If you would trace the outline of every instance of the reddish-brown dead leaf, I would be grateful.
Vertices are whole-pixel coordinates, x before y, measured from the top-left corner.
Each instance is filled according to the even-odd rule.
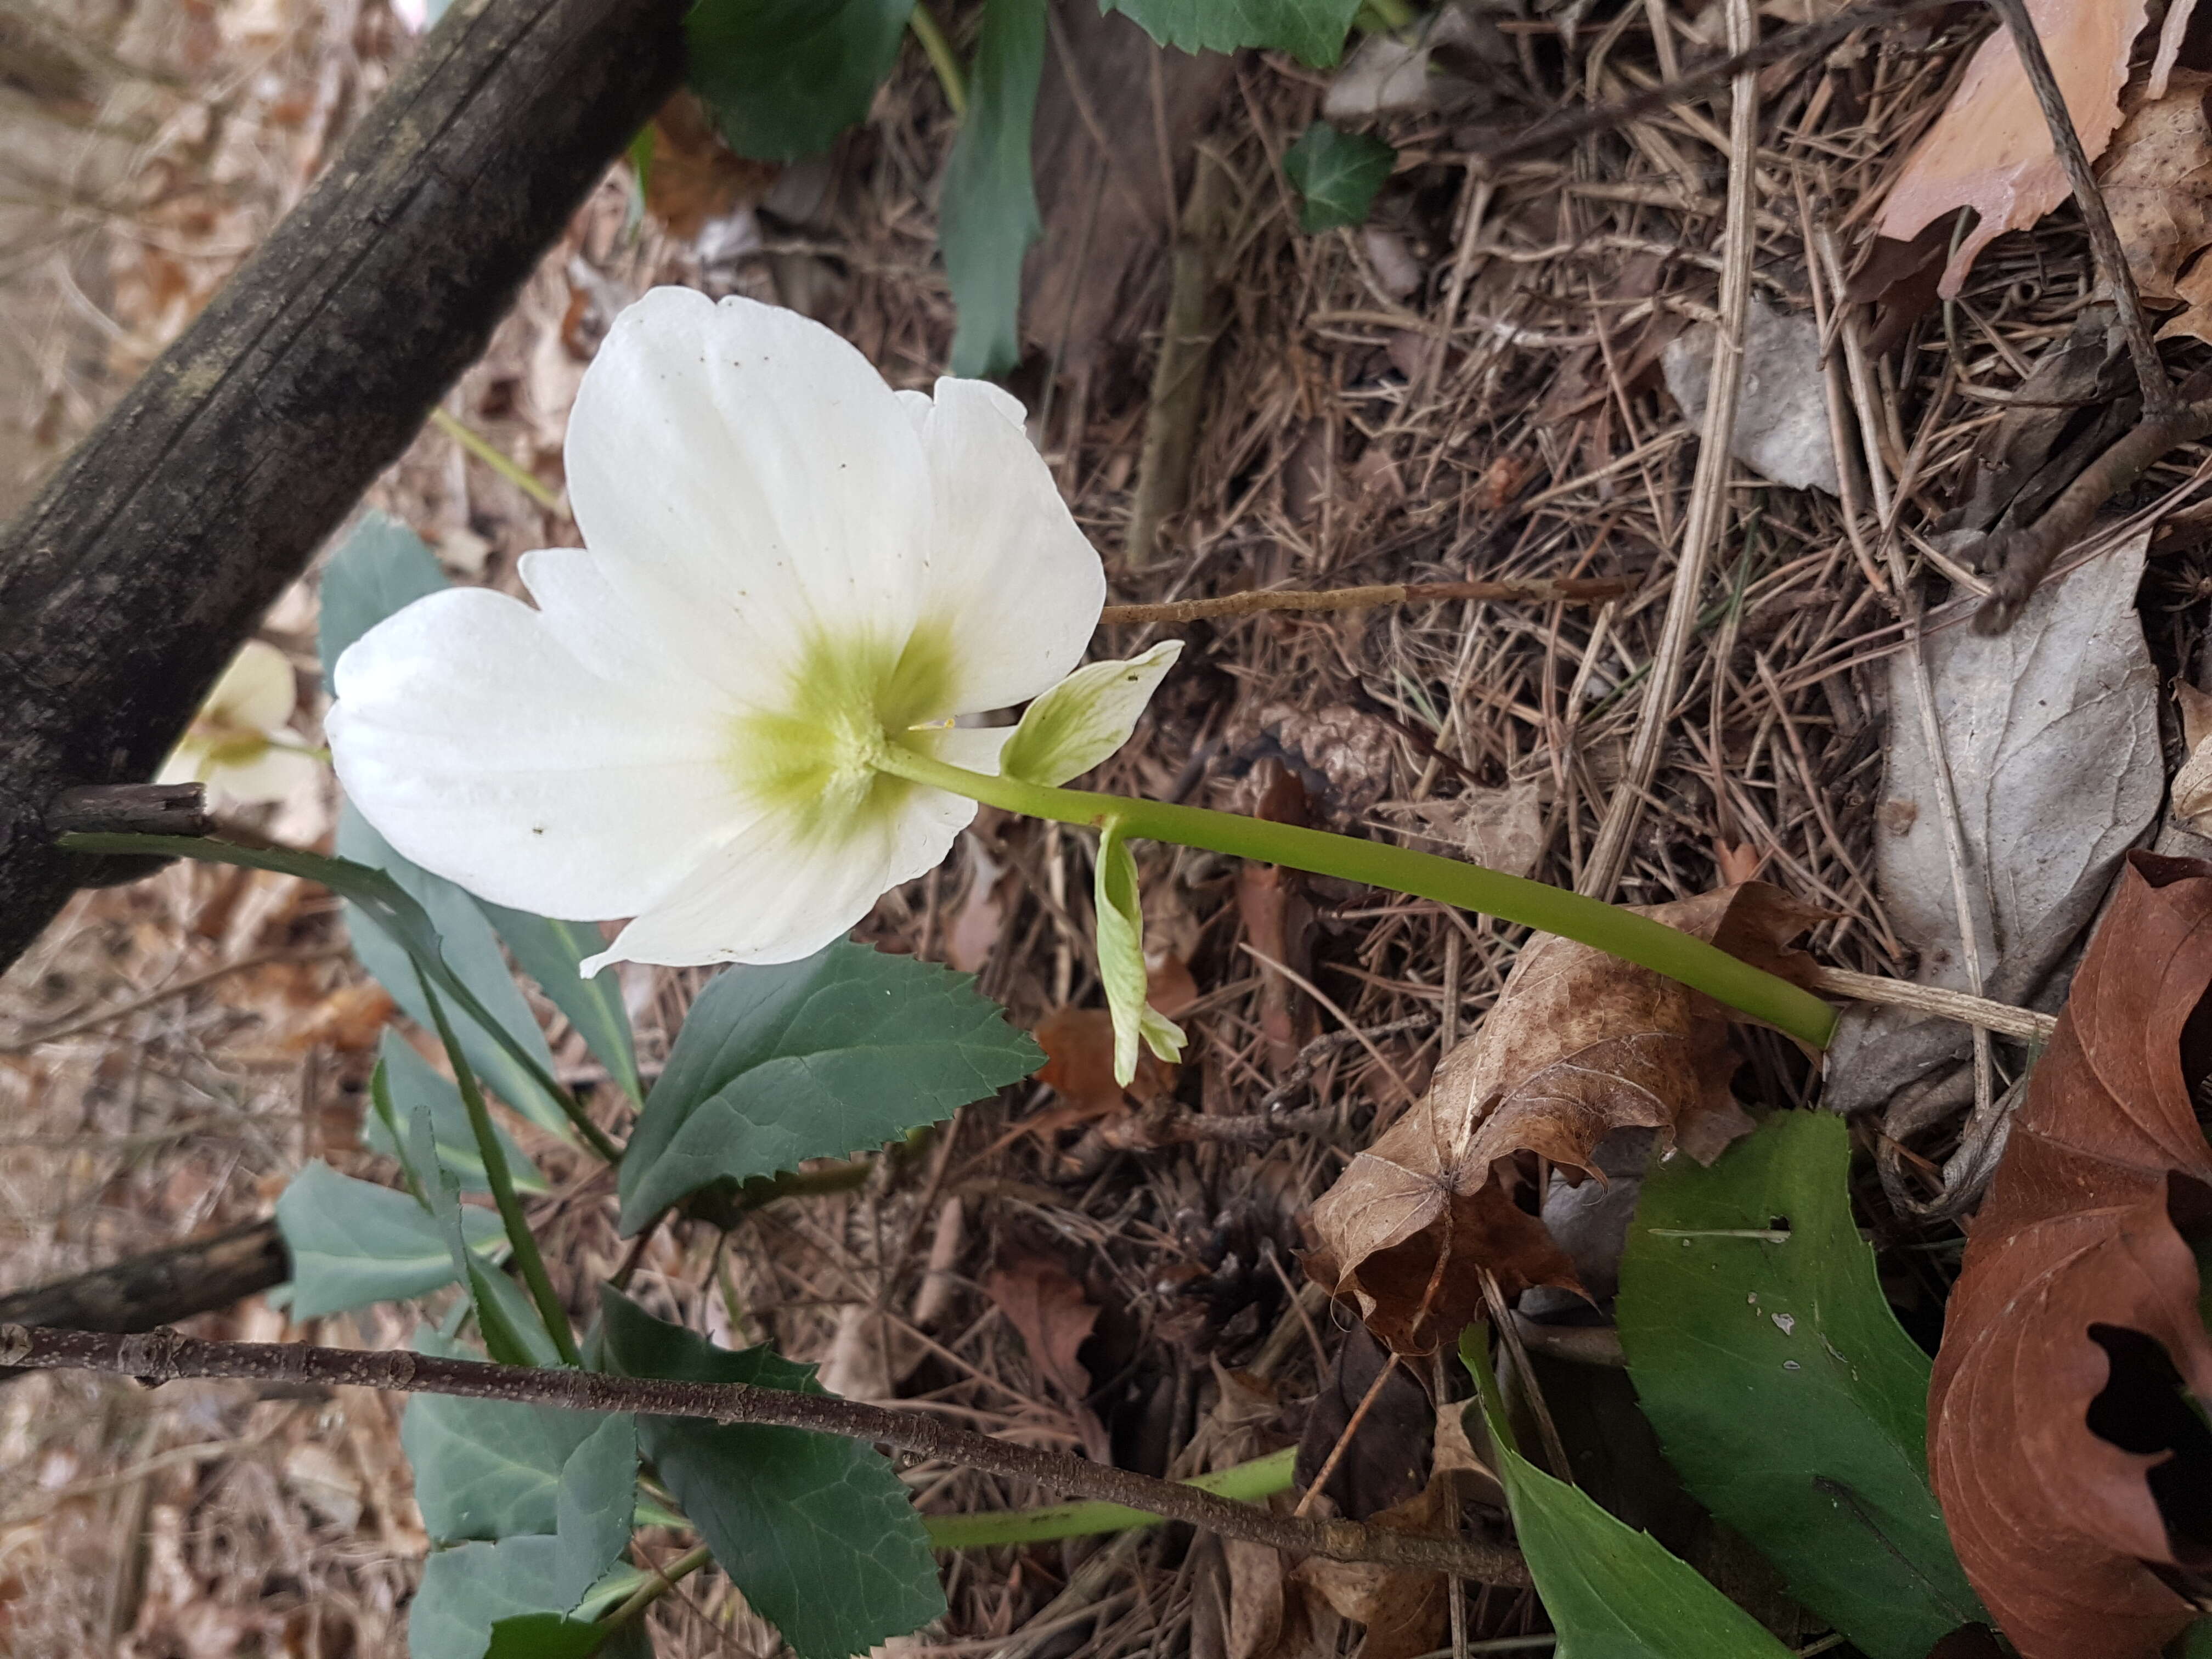
[[[2185,1412],[2144,1338],[2155,1341],[2197,1398],[2212,1400],[2212,1348],[2198,1312],[2199,1271],[2173,1216],[2212,1220],[2212,1153],[2192,1109],[2191,1082],[2206,1073],[2205,1032],[2191,1024],[2212,984],[2212,863],[2136,854],[2082,962],[2051,1043],[2037,1066],[1989,1196],[1972,1226],[1930,1390],[1929,1458],[1934,1484],[1966,1573],[2026,1659],[2147,1659],[2189,1623],[2194,1609],[2154,1571],[2212,1567],[2212,1542],[2170,1528],[2159,1490],[2174,1477],[2203,1478],[2172,1463],[2172,1449],[2125,1449],[2092,1429],[2092,1406],[2116,1382],[2116,1353],[2147,1387],[2111,1425],[2134,1440],[2157,1428],[2152,1402]]]
[[[1881,235],[1909,242],[1936,221],[1963,206],[1976,209],[1979,221],[1956,245],[1938,287],[1942,297],[1954,297],[1979,250],[2002,232],[2029,227],[2069,197],[2069,187],[2054,153],[2046,124],[2008,32],[2000,27],[1979,47],[1948,107],[1910,155],[1877,222]],[[2130,49],[2146,19],[2148,0],[2026,0],[2084,149],[2092,161],[2101,155],[2121,121],[2119,94],[2127,82]],[[2179,41],[2173,13],[2185,23],[2191,0],[2178,0],[2169,11],[2169,33]],[[2151,95],[2160,95],[2170,58],[2162,52]]]
[[[1071,1401],[1080,1401],[1091,1390],[1092,1380],[1076,1356],[1100,1316],[1098,1308],[1089,1302],[1079,1283],[1057,1263],[1043,1257],[1027,1257],[991,1272],[984,1282],[985,1293],[1017,1329],[1039,1371]]]
[[[694,238],[708,221],[726,216],[742,207],[757,204],[767,194],[779,171],[774,165],[740,158],[721,141],[699,99],[687,90],[673,95],[654,118],[653,156],[647,172],[647,206],[680,240]]]
[[[1614,1130],[1645,1127],[1705,1163],[1752,1125],[1728,1090],[1736,1062],[1727,1044],[1725,1012],[1680,983],[1571,940],[1538,934],[1525,946],[1501,997],[1479,1031],[1445,1056],[1426,1095],[1355,1159],[1312,1211],[1317,1249],[1306,1258],[1310,1273],[1334,1295],[1352,1301],[1374,1334],[1401,1353],[1425,1353],[1465,1326],[1484,1302],[1480,1269],[1494,1273],[1509,1297],[1535,1283],[1579,1290],[1571,1265],[1537,1218],[1515,1201],[1522,1153],[1595,1175],[1595,1148]],[[1774,971],[1806,961],[1784,946],[1823,915],[1767,884],[1747,883],[1644,912]]]

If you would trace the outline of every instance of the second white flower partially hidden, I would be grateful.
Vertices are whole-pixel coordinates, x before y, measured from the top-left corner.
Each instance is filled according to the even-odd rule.
[[[586,548],[531,552],[520,569],[536,606],[480,588],[421,599],[369,631],[339,659],[328,726],[339,776],[358,807],[402,854],[495,902],[564,919],[634,918],[603,957],[675,964],[796,960],[842,934],[890,887],[935,866],[976,809],[968,799],[885,774],[874,764],[890,744],[969,770],[994,774],[1012,728],[961,728],[951,722],[1051,692],[1079,663],[1105,597],[1102,568],[1024,433],[1019,404],[982,382],[939,380],[934,398],[890,390],[860,354],[827,330],[787,310],[659,289],[621,315],[581,386],[566,441],[569,495]],[[1173,653],[1091,667],[1100,697],[1060,696],[1060,729],[1027,739],[1043,770],[1102,758],[1126,732]]]

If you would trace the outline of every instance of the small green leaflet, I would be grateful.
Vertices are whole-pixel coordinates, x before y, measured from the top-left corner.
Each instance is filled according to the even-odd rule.
[[[1547,1613],[1559,1633],[1557,1659],[1790,1659],[1790,1651],[1753,1619],[1647,1534],[1626,1527],[1581,1491],[1540,1470],[1520,1455],[1502,1411],[1486,1350],[1487,1328],[1477,1324],[1462,1334],[1460,1356],[1476,1384],[1517,1538]]]
[[[698,0],[685,17],[689,84],[712,112],[725,139],[738,154],[766,161],[793,161],[819,153],[843,130],[866,118],[876,88],[896,62],[914,0]]]
[[[1879,1287],[1873,1253],[1857,1235],[1849,1202],[1850,1136],[1842,1119],[1825,1112],[1782,1111],[1706,1169],[1680,1158],[1648,1175],[1623,1260],[1618,1321],[1633,1384],[1670,1462],[1698,1499],[1770,1557],[1798,1600],[1842,1630],[1871,1659],[1918,1659],[1958,1625],[1989,1620],[1960,1571],[1926,1475],[1925,1409],[1931,1363],[1899,1327]]]
[[[609,966],[587,980],[578,971],[582,960],[602,951],[605,943],[595,924],[545,918],[476,899],[477,905],[506,943],[515,961],[568,1019],[633,1103],[642,1099],[643,1091],[635,1060],[629,1022],[615,968]]]
[[[1006,374],[1021,356],[1018,319],[1024,255],[1042,230],[1032,179],[1031,135],[1047,32],[1047,0],[988,0],[969,82],[969,106],[945,170],[940,202],[940,242],[958,319],[949,364],[953,375],[975,378]]]
[[[725,969],[696,1000],[645,1106],[620,1167],[621,1231],[632,1236],[666,1206],[719,1178],[741,1181],[797,1168],[802,1160],[878,1146],[1032,1073],[1043,1059],[1030,1036],[1006,1024],[1001,1010],[975,992],[969,976],[846,940],[798,963]]]
[[[457,1273],[443,1230],[424,1206],[409,1194],[341,1175],[318,1159],[305,1165],[276,1202],[276,1218],[293,1267],[291,1310],[295,1317],[307,1318],[356,1309],[380,1301],[418,1297],[454,1281]],[[497,1215],[477,1207],[463,1206],[460,1219],[470,1243],[480,1250],[504,1243]]]
[[[502,1035],[535,1056],[544,1042],[509,975],[486,923],[497,929],[523,970],[535,979],[634,1101],[641,1096],[626,1012],[611,968],[586,981],[576,971],[581,960],[602,948],[597,928],[483,903],[397,854],[349,806],[340,829],[340,853],[390,873],[425,903],[445,940],[447,961],[507,1024]],[[365,632],[410,603],[447,589],[449,581],[426,544],[403,523],[372,511],[333,555],[321,579],[319,646],[327,678],[344,650]],[[463,1020],[478,1074],[509,1103],[529,1111],[535,1083],[487,1049],[481,1034]],[[413,977],[372,940],[363,962],[418,1023],[428,1024],[410,1001]],[[530,1113],[556,1129],[560,1120]]]
[[[318,642],[326,689],[336,694],[331,675],[343,652],[374,625],[414,600],[446,588],[449,580],[426,544],[405,524],[374,508],[365,514],[331,556],[320,578]]]
[[[416,1501],[430,1537],[441,1543],[555,1531],[557,1521],[556,1498],[563,1464],[603,1421],[601,1415],[519,1403],[419,1393],[410,1398],[401,1421],[401,1442],[415,1475]],[[417,1352],[478,1359],[483,1354],[439,1339],[426,1328],[417,1331],[414,1345]]]
[[[1377,191],[1390,175],[1396,158],[1394,148],[1369,134],[1346,134],[1318,119],[1284,153],[1284,173],[1301,197],[1300,228],[1308,233],[1357,225],[1365,220]]]
[[[1157,41],[1192,53],[1204,50],[1228,52],[1248,47],[1285,50],[1316,67],[1336,63],[1361,0],[1101,0],[1101,11],[1118,10],[1139,23]]]
[[[537,1079],[553,1072],[551,1052],[513,976],[489,921],[465,890],[415,866],[395,851],[349,801],[341,809],[336,842],[339,857],[383,872],[421,904],[441,942],[443,960],[495,1024],[457,1010],[454,1021],[470,1063],[486,1088],[538,1124],[567,1138],[567,1122],[556,1103]],[[349,903],[345,911],[356,955],[408,1015],[426,1030],[435,1029],[409,953],[376,927],[362,927],[358,908]]]
[[[890,1464],[867,1445],[787,1428],[716,1425],[690,1419],[641,1417],[640,1443],[720,1565],[755,1611],[773,1623],[801,1659],[847,1659],[928,1623],[946,1607],[926,1533]],[[784,1361],[765,1347],[732,1352],[650,1316],[610,1287],[603,1290],[601,1336],[606,1368],[615,1373],[818,1392],[811,1368]]]
[[[438,1158],[465,1192],[482,1193],[489,1187],[459,1091],[396,1031],[387,1027],[380,1037],[379,1062],[371,1084],[372,1109],[363,1125],[363,1139],[371,1150],[399,1162],[415,1182],[423,1178],[403,1151],[401,1124],[410,1121],[418,1105],[429,1112]],[[518,1190],[536,1193],[547,1191],[542,1175],[504,1130],[495,1127]]]
[[[471,1543],[430,1556],[409,1617],[409,1646],[413,1659],[483,1659],[501,1621],[537,1614],[565,1615],[576,1608],[615,1561],[629,1538],[629,1507],[636,1472],[637,1447],[635,1421],[625,1414],[603,1418],[563,1463],[557,1496],[558,1529],[555,1535],[525,1534],[491,1543]],[[590,1652],[590,1646],[561,1650]]]

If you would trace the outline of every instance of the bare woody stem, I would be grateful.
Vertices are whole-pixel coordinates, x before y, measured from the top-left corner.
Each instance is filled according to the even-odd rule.
[[[2056,153],[2083,219],[2100,272],[2113,299],[2139,383],[2147,421],[2161,423],[2175,415],[2179,399],[2161,363],[2124,249],[2064,100],[2063,95],[2024,0],[1990,0],[2009,33],[2048,125]]]
[[[92,1370],[134,1376],[152,1383],[189,1376],[339,1384],[545,1405],[574,1410],[626,1412],[799,1429],[872,1443],[1024,1481],[1066,1494],[1119,1504],[1254,1542],[1303,1553],[1449,1574],[1500,1585],[1528,1586],[1531,1579],[1519,1552],[1474,1540],[1419,1536],[1341,1520],[1296,1521],[1196,1488],[949,1427],[930,1418],[830,1396],[720,1384],[502,1365],[392,1351],[371,1352],[305,1345],[210,1342],[166,1331],[124,1335],[0,1325],[0,1365]]]
[[[1595,604],[1618,599],[1632,591],[1634,584],[1624,579],[1542,579],[1376,585],[1321,591],[1261,590],[1198,599],[1104,606],[1100,625],[1175,624],[1214,617],[1237,617],[1267,612],[1315,612],[1365,609],[1395,604],[1457,600],[1584,604]]]
[[[2173,448],[2212,434],[2212,400],[2174,405],[2160,416],[2147,417],[2085,468],[2033,526],[1993,536],[1978,546],[1973,556],[1985,568],[1995,565],[1998,573],[1991,591],[1975,614],[1975,631],[1990,635],[2008,630],[2059,556],[2086,536],[2100,507],[2137,481]]]
[[[960,769],[893,744],[873,758],[882,771],[1026,816],[1093,827],[1118,817],[1128,834],[1343,878],[1426,898],[1570,938],[1682,982],[1816,1048],[1826,1048],[1835,1030],[1836,1012],[1814,994],[1676,928],[1597,899],[1462,860],[1237,814],[1122,796],[1058,788]]]

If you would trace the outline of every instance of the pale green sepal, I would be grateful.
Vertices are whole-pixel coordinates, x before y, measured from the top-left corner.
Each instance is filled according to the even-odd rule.
[[[1178,1062],[1188,1041],[1187,1034],[1180,1027],[1146,1003],[1139,1012],[1139,1036],[1158,1058],[1171,1063]]]
[[[1134,1079],[1140,1041],[1164,1061],[1178,1060],[1186,1040],[1182,1030],[1147,1005],[1148,980],[1142,947],[1140,902],[1137,870],[1119,818],[1109,818],[1103,826],[1095,884],[1096,926],[1102,983],[1105,988],[1115,1034],[1115,1076],[1125,1086]]]
[[[1179,655],[1183,642],[1169,640],[1136,658],[1087,664],[1033,701],[1000,754],[1001,775],[1055,787],[1094,768],[1126,744],[1157,686]]]

